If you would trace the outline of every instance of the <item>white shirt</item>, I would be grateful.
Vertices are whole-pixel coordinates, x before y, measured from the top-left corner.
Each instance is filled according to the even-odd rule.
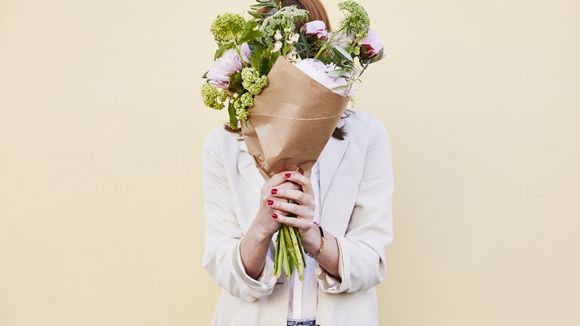
[[[315,275],[315,260],[311,257],[305,254],[306,266],[304,270],[302,282],[299,280],[297,271],[296,269],[289,280],[288,320],[312,320],[316,319],[316,315],[318,296],[318,284]],[[320,201],[319,197],[319,171],[318,162],[316,162],[311,171],[311,180],[313,191],[315,198],[315,212],[314,221],[319,222]]]

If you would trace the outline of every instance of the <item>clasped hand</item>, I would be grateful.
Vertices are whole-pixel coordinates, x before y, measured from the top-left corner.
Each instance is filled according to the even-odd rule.
[[[283,224],[296,227],[303,238],[315,225],[313,221],[315,212],[315,206],[314,195],[311,183],[310,178],[297,171],[283,171],[273,176],[262,186],[260,211],[258,217],[265,228],[267,233],[271,235],[277,231]]]

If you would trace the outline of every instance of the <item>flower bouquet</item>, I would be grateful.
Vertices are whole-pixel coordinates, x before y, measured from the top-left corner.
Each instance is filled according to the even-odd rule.
[[[258,0],[249,12],[252,18],[247,19],[240,15],[228,13],[218,16],[210,28],[218,47],[213,65],[205,75],[201,93],[205,105],[216,110],[227,108],[230,129],[240,130],[262,176],[266,179],[279,172],[287,170],[298,170],[309,176],[312,168],[336,127],[353,94],[353,87],[370,64],[384,57],[383,45],[377,34],[371,29],[368,15],[362,6],[353,1],[345,1],[338,4],[345,17],[334,32],[329,31],[323,20],[308,21],[308,11],[292,6],[283,6],[281,0]],[[277,235],[274,273],[277,278],[281,276],[283,266],[288,278],[296,268],[301,281],[306,263],[304,252],[298,231],[293,227],[283,225]]]

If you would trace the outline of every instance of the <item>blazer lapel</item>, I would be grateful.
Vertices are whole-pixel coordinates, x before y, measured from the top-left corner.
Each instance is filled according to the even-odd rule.
[[[241,176],[244,180],[250,189],[259,193],[261,187],[265,181],[255,165],[255,161],[252,155],[248,151],[246,144],[242,137],[238,139],[240,152],[237,165],[238,171]]]
[[[318,162],[320,170],[320,193],[321,201],[320,199],[321,206],[324,206],[325,200],[332,181],[335,177],[336,171],[343,159],[347,148],[350,142],[350,138],[348,136],[343,140],[338,140],[331,137],[320,155]]]

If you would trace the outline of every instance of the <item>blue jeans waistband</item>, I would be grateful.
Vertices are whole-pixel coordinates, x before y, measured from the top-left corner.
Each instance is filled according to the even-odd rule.
[[[315,320],[288,320],[287,322],[287,326],[317,326]]]

